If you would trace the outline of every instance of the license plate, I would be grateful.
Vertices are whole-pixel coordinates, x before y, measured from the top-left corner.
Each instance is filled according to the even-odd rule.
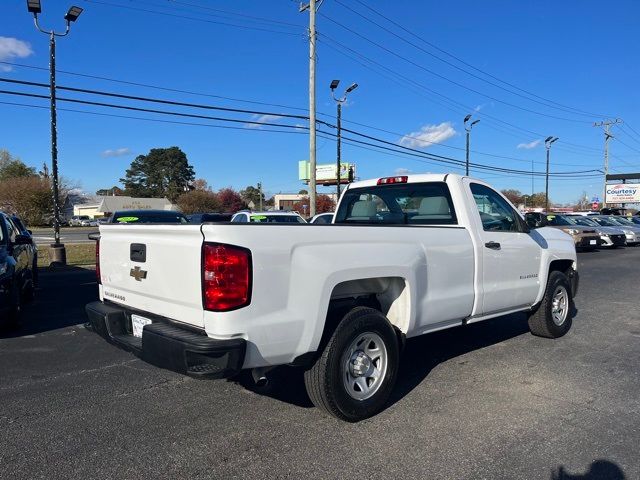
[[[597,243],[597,241],[595,240],[590,240],[590,245],[596,245]]]
[[[144,326],[153,322],[149,319],[138,315],[132,314],[131,316],[132,328],[132,332],[134,337],[142,338],[142,335]]]

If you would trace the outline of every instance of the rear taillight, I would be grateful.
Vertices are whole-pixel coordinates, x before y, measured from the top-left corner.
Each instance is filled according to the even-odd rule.
[[[100,241],[99,237],[96,241],[96,251],[95,255],[96,265],[96,272],[97,284],[101,284],[100,261]]]
[[[215,311],[227,311],[244,307],[250,303],[251,289],[251,254],[249,250],[239,247],[214,243],[205,243],[203,247],[202,272],[203,305],[206,310]]]

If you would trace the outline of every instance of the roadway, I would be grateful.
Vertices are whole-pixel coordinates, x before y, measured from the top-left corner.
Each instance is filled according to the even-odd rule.
[[[84,304],[96,298],[94,272],[81,269],[42,273],[36,302],[26,307],[23,328],[0,337],[0,430],[2,439],[0,451],[3,478],[81,479],[272,478],[535,479],[640,479],[638,448],[640,441],[640,313],[638,297],[639,248],[579,253],[581,284],[572,331],[557,341],[531,336],[522,313],[410,340],[404,353],[398,382],[389,407],[375,418],[351,425],[320,414],[305,395],[300,372],[291,371],[286,390],[272,397],[254,394],[235,381],[199,381],[153,367],[109,344],[84,328]]]
[[[65,227],[61,229],[61,243],[92,243],[95,241],[88,239],[87,235],[91,233],[98,233],[98,229],[95,227]],[[32,229],[32,235],[37,245],[45,245],[53,243],[54,237],[53,228],[40,228],[36,229]]]

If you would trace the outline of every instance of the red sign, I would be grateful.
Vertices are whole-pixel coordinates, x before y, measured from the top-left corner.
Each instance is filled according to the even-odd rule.
[[[597,211],[599,207],[599,203],[597,202],[593,202],[592,205],[592,210]]]

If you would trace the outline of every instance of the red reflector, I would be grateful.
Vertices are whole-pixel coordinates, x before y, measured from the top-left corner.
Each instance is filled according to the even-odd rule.
[[[377,181],[377,185],[391,184],[402,183],[407,183],[408,179],[408,176],[397,176],[393,177],[389,177],[381,178]]]
[[[214,243],[204,243],[203,248],[203,259],[202,282],[204,309],[214,311],[227,311],[243,307],[250,303],[251,287],[251,254],[249,250],[239,247]]]
[[[100,241],[99,237],[96,241],[96,251],[95,255],[96,267],[96,273],[97,283],[99,284],[103,283],[101,282],[100,261]]]

